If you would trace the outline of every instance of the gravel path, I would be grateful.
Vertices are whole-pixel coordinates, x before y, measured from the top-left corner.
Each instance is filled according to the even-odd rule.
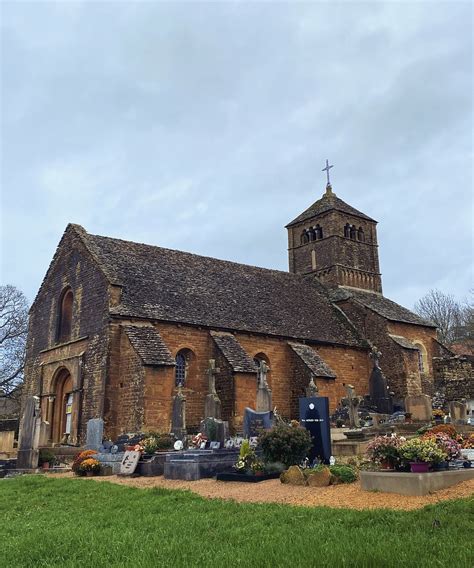
[[[168,480],[163,477],[146,477],[126,478],[114,476],[89,478],[88,480],[109,482],[133,487],[144,488],[158,487],[172,489],[190,490],[206,498],[232,500],[243,502],[254,502],[258,503],[269,502],[300,506],[324,506],[336,508],[367,509],[387,508],[397,510],[411,510],[419,508],[445,500],[470,497],[474,499],[474,479],[463,482],[451,487],[423,497],[397,495],[397,494],[362,491],[359,482],[343,485],[337,485],[321,488],[303,487],[284,485],[278,480],[269,480],[258,483],[224,482],[219,482],[212,479],[204,479],[197,481]],[[54,477],[73,477],[69,474],[54,474]]]

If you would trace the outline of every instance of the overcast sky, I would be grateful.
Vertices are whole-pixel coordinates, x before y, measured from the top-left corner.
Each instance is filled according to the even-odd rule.
[[[324,160],[331,160],[333,189],[340,198],[379,221],[378,230],[384,294],[409,307],[432,287],[464,297],[472,286],[473,153],[472,130],[472,2],[215,3],[9,2],[1,2],[2,45],[1,158],[2,283],[14,283],[33,300],[68,221],[81,224],[91,233],[112,236],[260,266],[287,270],[286,224],[322,195],[325,187]]]

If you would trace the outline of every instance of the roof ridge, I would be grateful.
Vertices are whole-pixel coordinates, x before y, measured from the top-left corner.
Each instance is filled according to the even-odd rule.
[[[335,194],[333,193],[325,193],[322,197],[317,200],[289,223],[286,226],[286,228],[303,221],[307,220],[313,216],[319,215],[330,211],[335,210],[377,223],[377,221],[365,214],[346,202]]]
[[[163,251],[185,255],[199,259],[204,259],[235,266],[244,267],[267,272],[275,273],[286,277],[302,279],[308,276],[307,274],[293,273],[288,271],[248,264],[230,260],[213,257],[214,256],[203,255],[187,251],[183,251],[178,249],[173,249],[156,245],[106,236],[88,233],[82,228],[88,237],[93,239],[95,238],[104,239],[118,243],[123,243],[146,247]]]

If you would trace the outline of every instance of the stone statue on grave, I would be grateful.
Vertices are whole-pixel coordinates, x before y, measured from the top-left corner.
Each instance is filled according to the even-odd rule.
[[[270,369],[269,368],[264,360],[260,360],[257,372],[257,381],[258,385],[257,392],[257,399],[256,408],[257,412],[268,412],[272,410],[272,392],[268,385],[267,378],[267,374]]]
[[[185,414],[186,399],[182,391],[181,385],[179,384],[177,394],[173,397],[172,416],[171,433],[175,435],[175,437],[179,439],[183,439],[186,435],[186,412]]]
[[[360,428],[360,422],[358,413],[360,404],[364,400],[363,397],[355,395],[355,388],[351,385],[345,385],[346,391],[347,396],[342,399],[342,405],[348,407],[350,428]]]
[[[311,374],[311,379],[309,384],[306,388],[306,397],[317,397],[318,395],[318,388],[314,380],[315,377],[314,374]]]
[[[209,392],[206,397],[205,404],[205,418],[210,418],[221,419],[221,402],[216,390],[215,383],[215,375],[221,370],[215,366],[215,359],[209,359],[209,365],[207,373],[208,377]]]

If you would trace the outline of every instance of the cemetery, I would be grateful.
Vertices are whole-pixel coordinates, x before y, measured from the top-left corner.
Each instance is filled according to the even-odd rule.
[[[117,555],[128,564],[140,559],[140,565],[160,565],[172,556],[179,564],[189,564],[188,550],[191,546],[194,564],[219,565],[238,559],[248,565],[277,565],[283,558],[289,561],[296,555],[307,565],[315,560],[306,544],[316,535],[332,544],[324,559],[343,566],[347,558],[376,559],[378,565],[386,565],[386,542],[401,565],[421,556],[461,566],[468,565],[469,516],[474,485],[474,429],[466,418],[466,405],[458,401],[439,401],[422,394],[406,398],[404,411],[394,409],[386,388],[373,391],[371,396],[361,397],[352,384],[345,384],[346,393],[336,411],[331,415],[328,398],[320,394],[312,376],[298,404],[299,420],[285,418],[274,406],[264,364],[259,368],[255,408],[245,407],[241,430],[232,429],[221,417],[221,401],[213,385],[214,360],[210,360],[205,415],[197,431],[186,424],[187,395],[178,387],[174,396],[171,425],[167,430],[124,433],[107,440],[103,418],[89,419],[84,445],[48,444],[48,426],[39,414],[37,397],[27,397],[18,447],[12,447],[0,465],[0,510],[7,522],[1,528],[7,565],[33,565],[38,557],[44,566],[65,565],[64,559],[75,555],[85,541],[94,543],[85,563],[109,567]],[[33,542],[26,548],[19,525],[26,516]],[[216,543],[204,546],[198,526]],[[271,530],[271,539],[261,543],[255,537]],[[449,531],[437,533],[435,546],[431,534],[441,526]],[[357,541],[349,536],[360,531]],[[235,532],[244,537],[234,541]]]
[[[23,431],[16,459],[4,460],[0,474],[4,476],[40,471],[52,473],[73,472],[76,476],[92,477],[96,476],[151,477],[162,476],[166,480],[197,481],[203,479],[214,479],[218,482],[234,482],[257,483],[277,479],[283,484],[318,487],[359,481],[362,490],[411,495],[425,495],[474,478],[474,429],[466,420],[466,405],[457,401],[444,403],[444,409],[433,408],[431,398],[426,395],[415,395],[405,399],[406,412],[393,412],[390,397],[383,385],[374,388],[371,397],[358,397],[352,385],[346,385],[346,396],[335,413],[330,416],[328,398],[320,395],[312,377],[306,389],[306,396],[299,399],[299,420],[285,420],[272,405],[272,395],[266,379],[267,367],[262,365],[257,386],[256,409],[245,408],[242,431],[230,433],[228,423],[220,419],[221,402],[214,385],[214,361],[210,360],[209,387],[205,408],[206,418],[202,420],[199,432],[188,432],[186,425],[186,399],[179,387],[174,399],[171,429],[167,432],[141,432],[121,435],[115,440],[104,439],[104,422],[100,418],[88,420],[85,446],[81,448],[70,446],[45,447],[41,442],[44,437],[45,425],[37,414],[37,400],[33,396],[26,400]],[[374,364],[374,375],[380,369]]]

